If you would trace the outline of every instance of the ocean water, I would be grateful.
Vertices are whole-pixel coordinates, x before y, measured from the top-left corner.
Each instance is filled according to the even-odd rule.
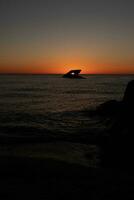
[[[85,75],[86,79],[66,79],[59,75],[0,75],[0,129],[1,134],[4,134],[6,129],[10,130],[8,129],[15,127],[23,129],[34,130],[47,130],[56,135],[56,132],[63,133],[67,135],[74,133],[81,129],[86,130],[92,120],[88,116],[83,114],[85,110],[89,110],[106,101],[112,99],[121,100],[123,96],[127,84],[130,80],[134,79],[134,75],[129,76],[121,75]],[[35,131],[25,132],[17,131],[16,134],[35,134]]]

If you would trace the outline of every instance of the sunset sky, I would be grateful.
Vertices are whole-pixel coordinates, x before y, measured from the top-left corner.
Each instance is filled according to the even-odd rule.
[[[134,1],[130,0],[1,0],[0,3],[0,73],[64,73],[71,69],[82,69],[82,73],[102,73],[134,73]]]

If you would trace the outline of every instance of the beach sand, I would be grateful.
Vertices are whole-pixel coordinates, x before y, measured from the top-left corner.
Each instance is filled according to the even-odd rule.
[[[86,145],[63,142],[50,142],[52,143],[36,144],[10,144],[6,145],[4,144],[0,146],[0,185],[1,183],[0,191],[0,195],[1,199],[55,199],[67,199],[71,198],[75,199],[79,198],[88,199],[112,199],[119,198],[134,199],[134,194],[133,190],[134,186],[134,174],[118,169],[111,169],[99,167],[98,161],[96,157],[97,152],[95,146],[91,145]],[[86,156],[90,151],[90,155]]]

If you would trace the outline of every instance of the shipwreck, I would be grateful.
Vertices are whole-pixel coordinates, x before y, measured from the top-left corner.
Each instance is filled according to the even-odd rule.
[[[69,72],[63,75],[63,78],[68,78],[81,79],[85,79],[85,78],[79,75],[81,71],[82,70],[70,70]]]

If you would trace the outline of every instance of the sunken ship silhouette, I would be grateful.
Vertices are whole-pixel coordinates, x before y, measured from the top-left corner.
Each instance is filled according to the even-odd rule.
[[[79,75],[81,71],[82,70],[70,70],[69,72],[63,75],[63,78],[68,78],[81,79],[85,79],[85,78]]]

